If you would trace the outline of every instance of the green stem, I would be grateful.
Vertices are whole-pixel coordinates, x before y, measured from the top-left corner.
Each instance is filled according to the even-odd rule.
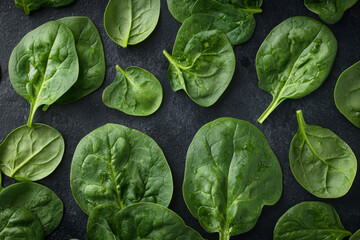
[[[34,104],[31,104],[31,108],[29,118],[27,124],[28,127],[31,127],[32,125],[33,119],[36,111],[36,107],[35,109]]]
[[[51,105],[44,105],[42,109],[42,111],[46,112],[50,106]]]
[[[303,133],[306,125],[306,123],[304,119],[303,114],[301,110],[299,110],[296,112],[298,124],[299,126],[299,128]]]
[[[276,108],[281,102],[279,98],[280,97],[275,97],[272,101],[270,105],[260,117],[258,120],[258,122],[262,124],[267,118]]]
[[[231,238],[229,231],[227,230],[224,232],[220,232],[219,235],[219,240],[230,240],[230,236]]]
[[[262,9],[258,8],[260,9],[246,9],[238,8],[238,10],[242,10],[241,11],[253,13],[253,14],[262,13]]]

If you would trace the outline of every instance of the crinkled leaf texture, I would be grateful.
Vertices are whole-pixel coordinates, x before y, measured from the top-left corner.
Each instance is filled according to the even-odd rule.
[[[70,4],[74,2],[76,0],[15,0],[15,4],[17,8],[21,8],[24,12],[24,13],[28,15],[32,11],[34,11],[42,7],[62,7]]]
[[[168,206],[172,197],[173,187],[171,172],[164,155],[161,149],[152,138],[136,130],[128,128],[124,126],[115,124],[108,124],[95,130],[83,138],[78,145],[74,154],[72,163],[70,180],[72,192],[75,199],[84,212],[88,214],[97,206],[104,204],[114,204],[122,208],[138,202],[153,202],[161,205]]]
[[[299,126],[299,130],[292,140],[290,148],[290,166],[294,176],[303,187],[312,194],[320,198],[337,198],[346,194],[351,187],[356,175],[357,167],[357,160],[355,155],[349,146],[333,132],[327,129],[322,128],[318,126],[306,125],[301,111],[298,111],[297,114]]]
[[[79,70],[79,64],[75,46],[75,41],[72,32],[63,24],[57,21],[51,21],[44,24],[27,34],[14,49],[9,60],[9,74],[10,80],[16,92],[30,103],[31,108],[28,125],[31,126],[34,114],[40,105],[51,105],[61,97],[77,81]]]
[[[57,20],[66,25],[70,29],[74,36],[77,53],[79,60],[79,75],[76,83],[56,102],[62,104],[76,101],[88,95],[99,88],[102,84],[104,80],[106,71],[106,66],[103,46],[100,35],[96,27],[88,17],[68,17]]]
[[[352,235],[350,232],[345,230],[335,209],[330,205],[319,202],[302,202],[289,209],[278,221],[275,227],[274,234],[274,240],[294,240],[305,239],[318,240],[322,239],[331,240],[342,240],[344,237]]]
[[[38,218],[28,210],[22,207],[11,207],[0,211],[0,239],[16,239],[37,240],[44,239],[44,235],[42,225]]]
[[[338,22],[343,16],[345,11],[350,8],[356,4],[358,0],[305,0],[304,2],[306,7],[311,11],[319,15],[319,16],[325,23],[330,24],[334,24]]]
[[[55,230],[60,223],[63,215],[63,205],[61,201],[55,193],[46,187],[39,184],[28,182],[18,183],[11,185],[0,192],[0,211],[4,211],[7,209],[14,207],[18,207],[25,208],[35,215],[41,223],[43,228],[44,236],[48,235],[54,230]]]
[[[330,29],[323,24],[313,19],[306,17],[299,16],[289,18],[273,29],[264,41],[257,54],[256,61],[256,67],[259,80],[259,87],[273,95],[273,100],[269,107],[258,120],[261,123],[273,112],[280,103],[287,99],[297,99],[305,96],[316,90],[324,81],[328,76],[332,68],[337,51],[337,41]]]
[[[64,140],[60,133],[55,129],[49,126],[42,124],[33,124],[32,127],[24,126],[18,128],[11,132],[5,139],[0,146],[0,167],[3,173],[20,181],[36,181],[46,177],[54,171],[61,161],[64,153],[65,145]]]
[[[279,163],[264,135],[253,125],[246,121],[230,118],[220,118],[203,126],[196,134],[188,150],[183,188],[183,193],[186,204],[192,214],[208,232],[219,232],[221,240],[228,239],[232,236],[246,232],[253,228],[257,221],[264,205],[274,205],[280,198],[282,191],[282,171]]]
[[[130,115],[139,116],[147,116],[153,114],[161,105],[163,98],[163,90],[161,84],[153,74],[139,67],[130,67],[124,70],[119,66],[116,66],[116,77],[114,82],[103,91],[103,103],[109,107],[116,109]]]
[[[168,74],[172,89],[176,91],[183,89],[193,101],[201,106],[208,107],[214,104],[225,91],[232,79],[235,69],[235,55],[231,44],[225,34],[216,30],[212,30],[212,23],[205,21],[193,21],[194,15],[184,22],[177,35],[172,54],[172,56],[164,50],[164,53],[170,63]]]
[[[151,240],[155,239],[168,240],[201,240],[203,239],[199,233],[187,226],[177,214],[163,206],[152,203],[138,203],[121,209],[113,205],[103,205],[95,208],[91,214],[88,221],[87,230],[88,230],[86,238],[88,240],[129,240],[136,239]]]
[[[129,45],[135,45],[145,40],[154,30],[158,22],[160,13],[160,0],[110,0],[106,9],[104,19],[104,23],[105,29],[109,37],[116,43],[125,48]]]
[[[360,62],[358,62],[343,72],[339,78],[336,85],[335,90],[334,97],[336,105],[339,111],[350,121],[356,126],[360,129]]]

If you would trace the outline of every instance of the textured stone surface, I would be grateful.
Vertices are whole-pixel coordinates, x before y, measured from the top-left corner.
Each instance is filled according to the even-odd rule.
[[[42,9],[27,16],[20,10],[15,8],[13,0],[0,0],[0,64],[1,70],[0,91],[0,142],[15,128],[26,123],[29,110],[29,104],[15,93],[10,83],[7,70],[9,58],[12,50],[25,34],[47,21],[69,16],[89,16],[99,29],[103,41],[108,69],[105,82],[101,89],[81,100],[69,105],[54,105],[45,113],[38,111],[33,121],[50,125],[62,133],[66,142],[66,151],[63,161],[53,174],[40,182],[55,191],[63,201],[65,208],[63,221],[59,227],[48,239],[62,240],[72,238],[85,239],[87,217],[78,206],[72,196],[69,182],[70,168],[73,152],[81,138],[96,128],[108,123],[116,123],[140,130],[155,139],[163,150],[172,170],[175,186],[173,199],[170,207],[182,217],[186,223],[200,232],[207,239],[218,239],[217,234],[207,234],[188,211],[182,197],[182,184],[186,151],[197,130],[206,123],[220,117],[234,117],[250,121],[260,128],[267,137],[283,168],[284,182],[283,196],[277,205],[265,208],[255,228],[248,233],[232,238],[253,240],[262,239],[272,239],[273,228],[278,218],[289,208],[299,202],[307,200],[320,200],[311,195],[298,184],[292,175],[289,167],[288,153],[291,140],[297,129],[295,110],[302,109],[307,123],[317,125],[331,129],[350,145],[356,155],[360,158],[360,131],[338,112],[333,101],[333,91],[338,77],[343,70],[360,60],[360,2],[346,13],[339,23],[330,26],[339,43],[339,50],[332,73],[320,88],[309,96],[299,100],[289,100],[281,104],[262,126],[255,121],[271,102],[271,95],[257,88],[258,82],[254,63],[257,50],[264,39],[273,28],[288,17],[301,15],[319,18],[306,9],[301,0],[265,0],[262,14],[256,15],[257,27],[254,35],[250,41],[235,48],[237,63],[236,73],[229,88],[215,105],[209,108],[200,107],[191,101],[184,92],[172,93],[167,75],[168,62],[162,54],[163,49],[171,51],[180,24],[174,20],[167,9],[166,1],[162,0],[162,10],[158,26],[148,39],[138,45],[124,49],[117,45],[106,35],[103,25],[103,15],[107,4],[107,0],[78,0],[70,6],[59,9]],[[124,68],[131,66],[139,66],[153,73],[164,86],[164,102],[158,111],[150,117],[132,117],[106,107],[101,100],[102,90],[114,80],[116,63]],[[353,187],[344,198],[323,201],[333,205],[339,213],[345,227],[352,232],[360,228],[360,208],[358,202],[360,195],[360,179],[356,177]],[[14,183],[10,178],[4,178],[4,186]]]

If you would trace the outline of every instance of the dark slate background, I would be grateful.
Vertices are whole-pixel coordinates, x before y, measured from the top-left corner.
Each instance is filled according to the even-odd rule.
[[[344,197],[332,200],[321,200],[311,195],[298,184],[292,175],[289,166],[288,153],[291,140],[297,129],[296,110],[302,109],[306,120],[309,124],[318,125],[332,130],[348,143],[358,157],[360,157],[360,131],[338,112],[333,101],[333,92],[338,76],[349,66],[360,60],[360,3],[348,10],[340,22],[330,27],[337,38],[339,45],[339,51],[331,75],[317,91],[299,100],[289,100],[281,104],[262,126],[256,120],[271,102],[271,95],[259,89],[255,66],[255,57],[258,49],[264,39],[273,28],[284,20],[292,16],[304,15],[319,19],[305,7],[302,0],[265,0],[262,14],[256,15],[257,27],[254,35],[250,41],[235,48],[237,63],[235,75],[229,87],[217,103],[209,108],[200,107],[190,100],[184,92],[175,93],[171,90],[167,74],[168,62],[161,52],[165,49],[171,51],[180,24],[173,19],[167,8],[166,1],[162,0],[162,8],[159,24],[149,38],[142,43],[124,49],[116,44],[106,35],[103,25],[103,15],[107,4],[107,0],[78,0],[70,6],[59,9],[42,9],[27,16],[19,9],[15,8],[13,0],[0,0],[0,65],[1,69],[0,92],[0,142],[14,129],[27,123],[29,104],[15,93],[10,83],[7,70],[9,58],[12,50],[25,34],[47,21],[69,16],[89,16],[99,29],[104,44],[107,66],[106,81],[100,89],[84,99],[68,105],[54,105],[45,113],[39,110],[35,116],[34,122],[45,123],[59,130],[64,136],[66,143],[65,155],[59,167],[48,177],[40,182],[54,191],[64,202],[64,217],[59,227],[47,238],[63,240],[71,238],[85,239],[87,217],[78,206],[72,196],[70,187],[69,178],[72,156],[78,142],[91,131],[107,123],[116,123],[140,130],[155,139],[163,150],[173,173],[174,183],[174,193],[170,208],[180,215],[188,225],[200,232],[204,238],[218,239],[217,234],[207,234],[187,209],[182,197],[182,185],[186,152],[189,145],[197,130],[205,124],[219,117],[232,117],[247,120],[259,127],[268,139],[282,166],[284,189],[281,199],[275,206],[265,207],[256,225],[250,232],[231,238],[252,240],[261,239],[272,239],[273,229],[279,217],[289,208],[302,201],[319,200],[332,204],[337,210],[346,229],[353,232],[360,228],[360,180],[357,176],[349,193]],[[164,101],[159,110],[150,117],[132,117],[106,107],[101,101],[102,90],[114,80],[116,63],[124,68],[131,66],[139,66],[155,74],[164,87]],[[13,184],[14,180],[4,177],[4,185]]]

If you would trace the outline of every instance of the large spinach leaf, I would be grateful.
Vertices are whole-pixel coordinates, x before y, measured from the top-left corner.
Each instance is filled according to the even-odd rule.
[[[129,45],[135,45],[145,40],[153,31],[157,25],[160,13],[160,0],[110,0],[105,12],[104,21],[105,29],[109,37],[116,43],[125,48]]]
[[[63,205],[61,201],[55,193],[49,189],[41,185],[35,183],[27,182],[22,183],[18,183],[11,185],[0,192],[0,211],[4,211],[7,209],[14,207],[20,207],[25,208],[37,217],[41,223],[44,232],[44,236],[49,235],[59,225],[62,218],[63,212]]]
[[[161,84],[154,75],[143,69],[138,67],[130,67],[124,70],[119,66],[116,66],[116,78],[114,82],[103,91],[103,103],[109,107],[117,109],[129,115],[142,116],[148,116],[155,112],[161,105],[163,98],[163,90]]]
[[[340,240],[347,236],[351,236],[350,232],[345,230],[335,209],[330,205],[319,202],[302,202],[289,209],[278,221],[275,227],[274,234],[274,240],[283,240],[314,239]]]
[[[340,20],[342,18],[345,11],[350,8],[357,3],[358,0],[304,0],[305,6],[311,11],[319,15],[319,16],[325,23],[330,24],[334,24]]]
[[[216,1],[212,0],[198,0],[195,4],[192,9],[193,17],[191,18],[195,25],[200,23],[198,22],[204,22],[201,24],[208,24],[210,29],[218,30],[226,34],[232,45],[240,44],[249,40],[253,34],[256,24],[253,14],[248,13],[237,9],[230,5],[224,5]],[[198,13],[208,13],[203,15],[198,16]]]
[[[36,240],[44,239],[44,235],[42,225],[38,218],[28,210],[22,207],[12,207],[0,211],[0,239],[4,239],[15,240],[17,239]]]
[[[0,167],[3,173],[20,181],[37,181],[49,175],[54,171],[61,161],[64,153],[65,146],[64,139],[58,131],[49,126],[41,124],[33,124],[32,127],[24,126],[17,128],[8,135],[0,146]]]
[[[195,136],[188,150],[183,188],[184,199],[190,211],[194,215],[207,232],[220,232],[220,240],[228,240],[232,236],[246,232],[255,226],[264,205],[274,205],[279,199],[282,192],[282,174],[280,164],[261,131],[248,122],[230,118],[220,118],[202,127]]]
[[[73,195],[80,207],[88,214],[97,206],[104,204],[115,204],[122,208],[138,202],[152,202],[167,206],[170,202],[173,190],[173,186],[171,172],[161,149],[152,138],[138,131],[120,125],[112,124],[108,124],[95,130],[82,139],[78,145],[74,154],[71,170],[70,181]]]
[[[151,203],[138,203],[125,208],[122,210],[115,206],[111,205],[103,205],[96,208],[94,210],[91,214],[88,221],[88,231],[86,239],[90,240],[101,239],[123,240],[140,239],[149,240],[153,239],[170,240],[178,239],[185,240],[203,240],[199,233],[187,226],[177,214],[163,206]]]
[[[355,155],[348,145],[334,133],[332,131],[316,126],[306,125],[301,111],[297,111],[299,130],[292,140],[289,154],[291,171],[299,183],[308,191],[314,195],[321,198],[336,198],[345,195],[349,190],[354,180],[357,169],[357,160]]]
[[[51,21],[44,24],[27,34],[14,49],[9,60],[9,74],[10,80],[16,92],[30,103],[31,109],[27,126],[31,126],[34,115],[39,106],[44,105],[51,105],[63,95],[76,81],[78,77],[79,65],[73,34],[65,25],[57,21]]]
[[[76,48],[79,60],[79,75],[76,82],[61,98],[57,100],[57,103],[68,103],[73,102],[82,98],[93,92],[101,86],[105,78],[106,68],[103,46],[98,30],[91,20],[87,17],[68,17],[57,20],[69,27],[74,36]]]
[[[76,0],[15,0],[15,3],[16,7],[21,8],[24,12],[24,13],[28,15],[32,11],[34,11],[42,7],[62,7],[70,4],[74,2]]]
[[[257,54],[256,61],[256,65],[259,81],[259,87],[273,95],[273,100],[269,107],[258,120],[261,123],[273,112],[280,103],[287,99],[297,99],[306,96],[318,88],[328,76],[331,70],[337,51],[337,42],[335,37],[330,30],[323,24],[313,19],[306,17],[293,17],[286,20],[272,30],[261,46]]]
[[[231,44],[227,38],[226,35],[216,30],[208,30],[212,27],[211,22],[201,21],[197,22],[193,20],[194,15],[185,21],[178,32],[172,54],[172,57],[166,50],[164,53],[170,63],[168,74],[172,89],[176,91],[183,89],[193,101],[202,106],[207,107],[213,105],[219,98],[227,88],[233,76],[235,69],[235,55]]]
[[[336,105],[340,112],[350,121],[356,126],[360,129],[360,62],[358,62],[352,66],[342,73],[337,82],[335,89],[334,97]]]

